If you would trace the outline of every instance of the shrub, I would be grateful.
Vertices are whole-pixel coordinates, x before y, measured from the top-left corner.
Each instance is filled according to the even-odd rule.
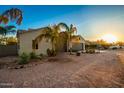
[[[42,57],[44,56],[41,52],[39,56]]]
[[[50,56],[51,54],[51,53],[50,49],[47,49],[47,55]]]
[[[56,50],[51,49],[51,52],[52,56],[56,56],[57,54]]]
[[[89,54],[95,53],[95,49],[89,49],[85,51],[87,52],[85,53],[91,53]]]
[[[46,56],[41,53],[38,55],[38,57],[40,60],[44,58]]]
[[[24,53],[22,53],[19,57],[19,64],[27,64],[29,62],[30,58],[30,56],[28,54]]]
[[[37,57],[37,55],[33,52],[30,53],[30,58],[32,59],[36,59]]]
[[[47,55],[51,57],[52,56],[56,56],[57,53],[56,50],[51,49],[47,49]]]

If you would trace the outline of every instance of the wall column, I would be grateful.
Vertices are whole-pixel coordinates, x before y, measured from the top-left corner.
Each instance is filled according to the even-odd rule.
[[[83,43],[83,51],[85,51],[85,43]]]

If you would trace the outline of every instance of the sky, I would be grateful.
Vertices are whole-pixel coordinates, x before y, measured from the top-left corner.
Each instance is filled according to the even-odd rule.
[[[4,12],[6,10],[12,8],[18,8],[22,10],[23,12],[23,20],[21,25],[19,26],[18,27],[15,23],[11,22],[8,24],[16,25],[17,27],[17,29],[26,29],[26,30],[30,28],[39,28],[44,27],[50,25],[57,24],[61,22],[63,22],[67,24],[67,25],[74,24],[77,28],[77,30],[78,34],[82,35],[85,39],[91,40],[95,40],[99,39],[103,36],[107,34],[111,34],[117,37],[118,41],[124,41],[124,6],[106,6],[84,5],[62,5],[64,6],[57,5],[59,6],[51,5],[39,5],[41,6],[35,5],[16,5],[18,6],[12,5],[8,5],[10,6],[0,6],[0,14]]]

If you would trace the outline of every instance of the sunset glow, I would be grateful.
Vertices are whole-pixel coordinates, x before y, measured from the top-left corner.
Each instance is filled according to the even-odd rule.
[[[112,43],[117,41],[117,37],[111,34],[105,34],[107,35],[103,35],[102,38],[103,40],[109,43]]]

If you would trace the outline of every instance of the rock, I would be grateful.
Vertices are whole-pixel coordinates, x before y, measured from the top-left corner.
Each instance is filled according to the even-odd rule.
[[[23,64],[22,66],[21,64],[20,68],[24,68]]]
[[[22,65],[18,66],[16,66],[15,69],[20,69],[25,67]]]
[[[13,68],[16,69],[18,69],[18,67]]]
[[[8,67],[8,69],[12,69],[12,67]]]

